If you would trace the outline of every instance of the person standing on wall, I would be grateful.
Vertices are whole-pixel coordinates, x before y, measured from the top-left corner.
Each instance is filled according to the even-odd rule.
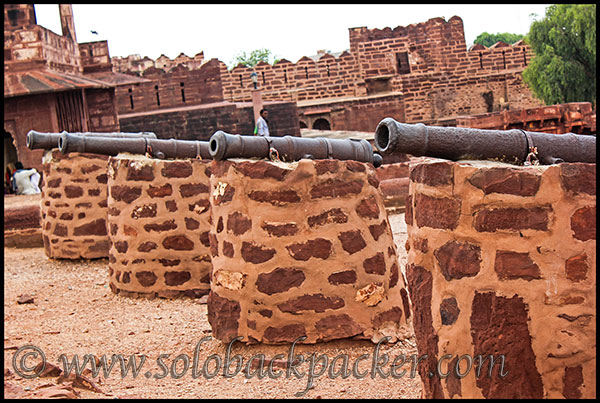
[[[261,109],[259,118],[257,121],[255,134],[259,135],[260,136],[270,137],[267,117],[268,119],[268,111],[264,109]]]

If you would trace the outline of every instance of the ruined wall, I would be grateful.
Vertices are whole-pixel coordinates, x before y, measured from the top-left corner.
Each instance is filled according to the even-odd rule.
[[[93,132],[119,132],[119,122],[118,120],[115,102],[115,92],[113,87],[109,89],[87,89],[85,93],[87,105],[87,110],[89,126],[89,130]]]
[[[151,159],[137,155],[121,154],[110,158],[108,169],[108,225],[110,242],[109,261],[110,288],[113,292],[127,296],[161,297],[170,298],[181,295],[199,297],[208,293],[210,287],[209,276],[211,266],[208,235],[210,229],[209,180],[209,160],[165,160]]]
[[[208,305],[208,317],[215,337],[226,342],[240,335],[246,343],[262,342],[267,344],[290,343],[300,336],[306,336],[305,344],[351,337],[366,338],[377,342],[382,336],[403,339],[410,333],[407,323],[409,309],[404,280],[398,270],[397,256],[391,230],[378,188],[378,182],[372,165],[353,161],[321,160],[303,160],[293,163],[241,160],[213,161],[211,183],[212,222],[210,240],[213,267]]]
[[[141,77],[152,80],[152,82],[117,86],[116,91],[118,114],[125,114],[143,111],[143,112],[170,108],[219,102],[223,100],[223,95],[219,65],[217,59],[212,59],[197,69],[190,70],[185,67],[178,65],[167,72],[161,69],[150,67],[144,71]]]
[[[263,100],[288,100],[293,101],[361,95],[366,93],[357,91],[356,82],[360,79],[355,59],[349,52],[344,52],[338,57],[328,54],[321,56],[317,61],[305,56],[296,63],[283,59],[272,65],[261,62],[252,69],[240,64],[229,71],[225,64],[220,61],[220,68],[223,85],[223,98],[232,101],[251,101],[251,91],[253,87],[250,75],[254,70],[258,75],[258,86],[262,91]]]
[[[499,112],[456,118],[457,127],[465,127],[498,130],[520,129],[559,134],[567,133],[590,134],[595,134],[596,130],[595,121],[595,113],[590,102],[572,102],[574,103],[561,104],[513,111],[505,110]]]
[[[200,52],[194,56],[190,57],[182,53],[173,60],[163,54],[155,60],[151,59],[146,56],[143,58],[139,55],[130,55],[126,57],[113,57],[111,60],[115,72],[124,73],[132,73],[141,74],[151,67],[162,69],[167,72],[178,66],[182,66],[190,70],[198,69],[204,62],[204,53]]]
[[[96,42],[78,43],[83,69],[83,74],[107,71],[112,71],[112,66],[107,41],[94,41]]]
[[[82,258],[90,259],[108,256],[109,241],[106,228],[107,214],[107,186],[106,166],[108,157],[94,154],[71,153],[65,156],[56,149],[46,151],[43,162],[43,177],[41,201],[42,234],[46,256],[53,258],[77,259]]]
[[[153,131],[159,138],[170,138],[194,140],[208,140],[216,131],[221,130],[233,134],[254,134],[254,112],[251,104],[233,104],[224,102],[214,104],[202,105],[192,108],[178,109],[126,115],[119,115],[120,129],[125,132]],[[273,102],[262,105],[269,110],[269,127],[271,136],[282,136],[286,135],[299,136],[300,132],[296,104],[289,102]]]
[[[426,397],[499,398],[588,398],[596,396],[596,295],[596,205],[595,164],[565,163],[559,165],[520,167],[489,161],[453,163],[441,159],[413,166],[410,172],[410,191],[406,209],[408,263],[406,270],[419,355],[428,354],[429,358],[421,362],[419,369]],[[483,365],[481,376],[475,377],[475,368],[463,379],[453,374],[444,380],[426,375],[430,371],[435,372],[436,361],[446,354],[452,355],[441,366],[443,373],[451,372],[461,355],[494,355],[496,359],[492,377],[488,377],[489,360]],[[499,378],[500,354],[505,355],[504,378]],[[466,374],[468,359],[460,361],[460,373]]]

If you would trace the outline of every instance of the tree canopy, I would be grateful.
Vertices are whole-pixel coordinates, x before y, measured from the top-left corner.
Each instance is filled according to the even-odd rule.
[[[277,57],[273,56],[270,50],[263,48],[261,49],[257,49],[252,51],[248,54],[244,51],[240,52],[231,63],[233,67],[234,67],[241,63],[246,66],[251,68],[258,64],[258,63],[262,61],[269,64],[275,64],[279,60]],[[269,59],[273,58],[272,63]]]
[[[523,78],[535,95],[548,105],[553,104],[571,102],[592,102],[595,107],[596,99],[596,4],[558,4],[547,7],[544,19],[532,23],[527,39],[535,54],[529,65],[523,72]]]
[[[524,38],[524,35],[519,34],[507,33],[501,33],[491,34],[487,32],[483,32],[475,39],[474,44],[480,44],[487,47],[490,47],[499,41],[504,42],[508,44],[512,44]]]

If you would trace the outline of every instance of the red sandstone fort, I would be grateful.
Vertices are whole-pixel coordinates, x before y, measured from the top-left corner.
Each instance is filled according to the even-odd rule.
[[[251,100],[253,87],[249,74],[256,71],[262,98],[270,111],[271,132],[276,136],[300,134],[300,128],[361,131],[372,132],[382,118],[390,116],[401,122],[493,128],[523,128],[559,133],[569,132],[586,133],[595,132],[595,113],[587,103],[542,108],[523,82],[521,74],[533,56],[531,49],[522,41],[512,44],[499,42],[489,48],[479,45],[467,49],[462,19],[456,15],[450,19],[434,18],[420,23],[383,29],[349,28],[349,50],[334,54],[321,51],[317,56],[303,57],[295,63],[283,59],[273,65],[262,62],[252,69],[239,65],[230,70],[218,59],[205,60],[203,51],[191,58],[183,54],[171,60],[164,55],[155,60],[133,56],[111,58],[107,41],[78,43],[74,26],[74,18],[71,5],[59,5],[62,36],[37,24],[34,6],[30,4],[6,4],[4,8],[5,49],[4,120],[6,161],[20,160],[27,166],[40,167],[42,151],[26,149],[25,136],[29,130],[52,132],[67,131],[153,131],[161,138],[197,139],[206,140],[218,129],[233,133],[250,134],[254,126]]]

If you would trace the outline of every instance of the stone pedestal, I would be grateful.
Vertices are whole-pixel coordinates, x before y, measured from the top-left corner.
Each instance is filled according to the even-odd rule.
[[[520,167],[494,162],[452,162],[436,160],[411,167],[406,213],[408,261],[406,271],[419,355],[429,354],[419,367],[425,398],[549,398],[596,397],[596,295],[596,212],[595,164],[565,163],[559,165]],[[479,355],[497,359],[489,378],[489,359],[483,364],[480,376],[475,376]],[[444,379],[428,376],[429,372],[436,373],[436,364],[445,354],[440,370],[451,375]],[[498,377],[501,365],[500,355],[504,355],[504,378]],[[467,373],[469,359],[461,355],[473,357],[473,369]],[[456,375],[456,363],[460,372],[464,377]]]
[[[64,156],[56,149],[46,151],[43,158],[43,179],[41,201],[41,214],[42,236],[46,255],[51,258],[77,259],[82,258],[89,259],[107,257],[109,244],[106,226],[107,216],[107,182],[106,169],[108,157],[94,154],[70,153]]]
[[[109,160],[108,173],[108,225],[110,240],[109,266],[110,288],[116,293],[127,296],[158,297],[170,298],[182,295],[197,297],[207,294],[210,288],[209,221],[210,217],[209,192],[209,160],[159,160],[135,155],[121,154]]]
[[[209,320],[215,337],[225,342],[241,335],[242,342],[275,344],[292,342],[303,336],[302,344],[345,338],[366,338],[377,342],[384,336],[390,336],[390,342],[412,334],[406,318],[410,313],[404,279],[399,273],[395,246],[373,166],[353,161],[321,160],[306,160],[290,163],[245,160],[213,161],[211,181],[212,224],[210,238],[213,268],[208,307]]]

